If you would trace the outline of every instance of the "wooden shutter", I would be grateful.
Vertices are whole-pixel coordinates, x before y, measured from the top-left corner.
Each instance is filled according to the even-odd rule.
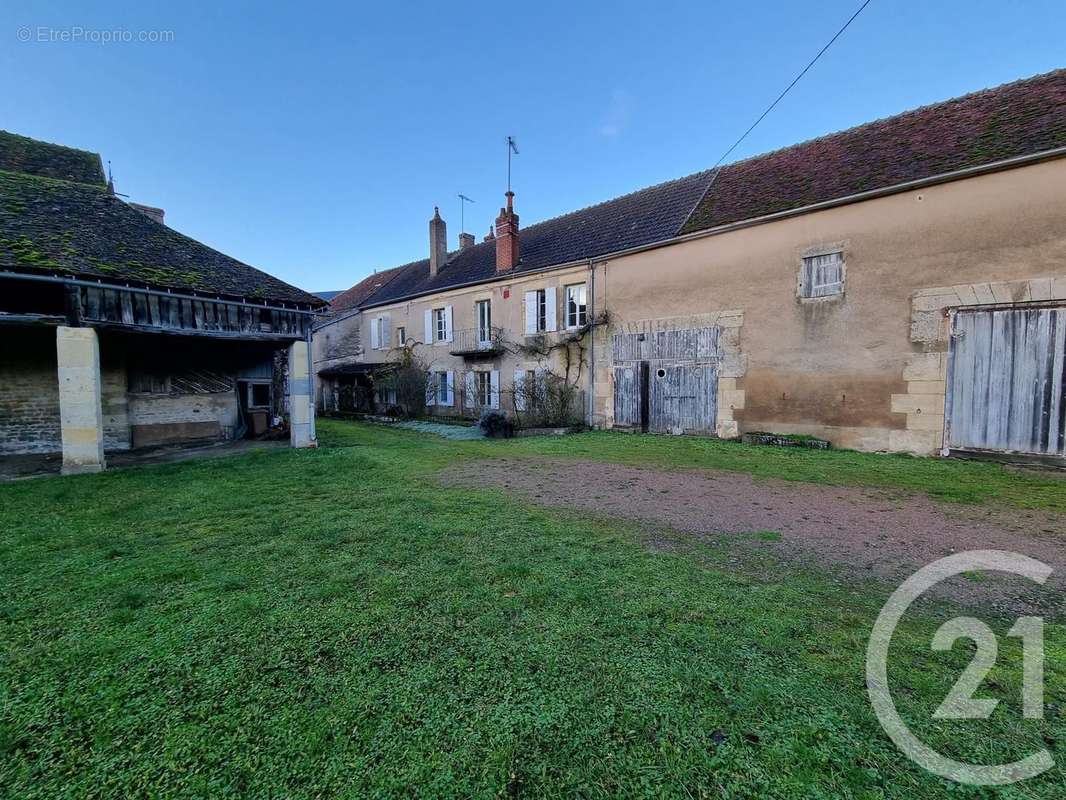
[[[513,382],[514,403],[516,411],[523,412],[526,410],[525,384],[525,369],[517,369],[514,371]]]
[[[465,373],[464,384],[464,405],[468,408],[475,408],[476,394],[475,374],[473,370],[469,370]]]
[[[557,307],[556,303],[557,289],[553,287],[545,288],[545,332],[553,332],[557,330]]]
[[[424,343],[430,345],[434,343],[435,339],[434,335],[432,310],[428,309],[424,311],[425,334]]]
[[[453,338],[453,307],[449,305],[444,308],[445,320],[445,342],[452,342]]]
[[[537,334],[537,291],[529,291],[525,293],[525,335]]]
[[[426,403],[427,407],[436,405],[437,393],[437,375],[433,372],[429,372],[426,384]]]
[[[379,333],[379,318],[375,317],[370,320],[371,332],[371,349],[378,350],[380,346]]]
[[[390,349],[391,345],[391,333],[390,318],[386,316],[387,317],[382,317],[379,347],[382,349]]]
[[[497,410],[500,406],[499,399],[499,370],[492,370],[490,376],[491,385],[490,392],[490,407]]]

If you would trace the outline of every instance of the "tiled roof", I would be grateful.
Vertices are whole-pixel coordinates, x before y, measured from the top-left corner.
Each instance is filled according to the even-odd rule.
[[[381,288],[401,271],[402,267],[376,272],[344,291],[336,294],[330,302],[330,314],[337,314],[357,306],[369,297],[372,293]]]
[[[0,171],[14,172],[101,186],[106,184],[101,159],[98,154],[32,139],[5,131],[0,131]]]
[[[677,236],[899,184],[1066,146],[1066,70],[1060,70],[918,109],[722,167],[712,181],[713,171],[701,172],[520,229],[521,263],[510,275],[550,267],[666,240]],[[495,278],[495,243],[487,242],[458,253],[430,280],[428,258],[399,267],[399,274],[362,302],[369,306]]]
[[[520,229],[520,264],[509,274],[513,275],[577,261],[605,253],[651,243],[674,236],[704,192],[711,173],[703,172],[657,185],[527,227]],[[410,295],[425,294],[456,286],[495,278],[495,241],[488,241],[455,253],[434,279],[430,277],[428,258],[402,266],[399,273],[386,285],[366,299],[365,303],[377,305]]]
[[[1066,146],[1066,68],[917,109],[722,167],[710,191],[682,228],[685,233],[759,217],[833,199]]]
[[[190,291],[321,307],[324,301],[160,224],[111,194],[103,186],[0,171],[0,269],[63,274],[179,291]]]

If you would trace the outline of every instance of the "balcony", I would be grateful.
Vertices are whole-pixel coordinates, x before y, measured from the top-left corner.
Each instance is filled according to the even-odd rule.
[[[467,358],[493,358],[503,352],[503,329],[493,326],[487,330],[483,328],[465,329],[454,331],[452,344],[449,351],[451,355]]]

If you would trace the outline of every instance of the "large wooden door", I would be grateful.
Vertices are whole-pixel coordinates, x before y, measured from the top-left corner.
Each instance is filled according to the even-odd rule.
[[[1066,342],[1066,309],[1048,307],[1021,309],[959,311],[954,318],[951,341],[951,353],[946,414],[948,448],[963,450],[988,450],[1047,455],[1063,455],[1066,439],[1066,398],[1064,394],[1064,346]]]
[[[703,365],[669,365],[652,369],[649,378],[649,429],[656,432],[671,433],[714,433],[717,407],[717,371],[715,367]]]

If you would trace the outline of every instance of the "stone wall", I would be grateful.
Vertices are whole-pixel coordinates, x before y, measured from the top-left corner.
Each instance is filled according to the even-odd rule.
[[[0,350],[0,454],[43,453],[60,452],[61,444],[55,329],[12,328],[4,328],[4,343]]]

